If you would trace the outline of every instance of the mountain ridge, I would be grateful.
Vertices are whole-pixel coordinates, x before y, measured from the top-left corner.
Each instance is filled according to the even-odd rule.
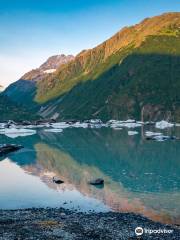
[[[74,86],[76,82],[76,78],[80,78],[82,79],[90,73],[96,68],[99,63],[105,62],[105,60],[113,54],[120,50],[129,46],[130,45],[134,45],[134,48],[139,46],[147,36],[157,33],[161,34],[159,30],[172,24],[179,24],[180,20],[180,13],[167,13],[162,15],[151,18],[145,19],[140,23],[129,27],[125,27],[110,38],[101,44],[96,47],[83,52],[75,57],[74,61],[58,69],[55,77],[51,76],[47,77],[47,80],[43,78],[43,82],[38,83],[37,93],[35,99],[38,103],[43,103],[55,97],[59,96],[65,92],[70,90],[70,88],[62,89],[63,82],[68,78],[72,80],[72,86]],[[52,82],[52,87],[48,84],[48,93],[46,90],[45,85],[47,85],[47,82]],[[61,88],[58,84],[61,80]],[[56,78],[60,79],[60,81],[56,81]],[[50,94],[51,90],[53,92]]]
[[[50,57],[42,64],[41,64],[39,68],[33,69],[26,73],[17,81],[11,84],[7,87],[3,93],[3,95],[5,95],[13,101],[18,104],[20,104],[31,109],[31,108],[36,110],[37,112],[38,106],[38,105],[34,100],[36,93],[36,83],[40,80],[44,79],[45,76],[53,74],[59,66],[64,64],[74,59],[74,55],[67,55],[61,54],[59,55],[55,55]],[[47,70],[52,70],[54,71],[47,72]],[[21,101],[23,98],[23,102]]]
[[[180,13],[168,13],[145,19],[136,25],[124,28],[95,48],[81,51],[76,57],[67,63],[60,65],[56,71],[36,81],[33,94],[30,98],[38,108],[38,113],[45,118],[72,119],[100,118],[105,120],[114,118],[121,119],[132,118],[147,120],[154,120],[164,118],[170,120],[180,120],[180,100],[178,92],[180,89],[180,53]]]

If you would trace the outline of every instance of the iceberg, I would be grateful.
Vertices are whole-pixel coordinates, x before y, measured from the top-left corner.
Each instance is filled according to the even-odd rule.
[[[166,121],[163,120],[159,122],[156,122],[155,127],[161,129],[169,128],[174,126],[174,124],[172,123],[170,123]]]
[[[145,134],[147,137],[161,136],[162,134],[163,133],[157,132],[146,131]]]
[[[128,131],[128,135],[130,136],[138,134],[138,132],[136,131]]]
[[[6,135],[6,136],[11,138],[22,137],[29,136],[35,134],[36,134],[36,130],[25,129],[21,128],[22,129],[14,128],[3,128],[5,129],[0,129],[0,134],[2,134]]]
[[[59,122],[55,123],[52,123],[51,126],[52,127],[56,129],[58,128],[62,129],[66,128],[71,127],[71,124],[70,124],[66,122]]]
[[[51,129],[46,129],[43,131],[48,132],[55,132],[56,133],[63,132],[63,129],[57,128],[53,128]]]
[[[132,128],[141,127],[142,125],[143,124],[139,122],[135,122],[135,120],[134,120],[128,119],[130,120],[124,121],[112,120],[108,121],[108,125],[113,128],[122,128],[120,127]]]

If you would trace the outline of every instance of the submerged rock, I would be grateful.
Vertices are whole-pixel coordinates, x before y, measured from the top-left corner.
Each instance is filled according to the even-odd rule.
[[[10,144],[3,144],[5,145],[0,145],[0,156],[6,155],[7,154],[18,150],[24,147],[20,145]]]

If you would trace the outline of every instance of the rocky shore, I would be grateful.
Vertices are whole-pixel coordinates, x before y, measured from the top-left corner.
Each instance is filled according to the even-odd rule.
[[[72,240],[80,239],[83,240],[94,240],[99,239],[108,240],[112,239],[114,240],[149,239],[176,240],[180,239],[180,226],[172,226],[154,222],[144,217],[130,213],[117,213],[113,212],[103,213],[81,213],[60,208],[61,209],[52,209],[48,208],[46,209],[37,209],[15,210],[0,210],[0,240],[24,240],[28,239],[35,240],[51,240],[55,239]],[[137,237],[135,233],[135,227],[142,227],[144,231],[143,235]],[[147,233],[146,230],[165,231],[167,233]]]

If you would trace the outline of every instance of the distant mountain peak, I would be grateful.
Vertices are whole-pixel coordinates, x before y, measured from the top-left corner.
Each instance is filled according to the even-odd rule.
[[[0,86],[0,91],[1,93],[4,89],[4,88],[1,84]]]
[[[57,69],[60,65],[65,64],[70,61],[74,59],[74,56],[73,55],[69,55],[61,54],[59,55],[55,55],[48,58],[47,61],[40,66],[40,69],[44,71],[46,70],[53,69]]]
[[[31,80],[36,81],[41,80],[45,76],[49,74],[51,74],[56,71],[56,69],[60,67],[60,66],[69,62],[74,59],[74,57],[73,55],[69,55],[62,54],[58,55],[55,55],[48,58],[39,68],[35,69],[33,69],[22,76],[21,79],[26,80]]]

